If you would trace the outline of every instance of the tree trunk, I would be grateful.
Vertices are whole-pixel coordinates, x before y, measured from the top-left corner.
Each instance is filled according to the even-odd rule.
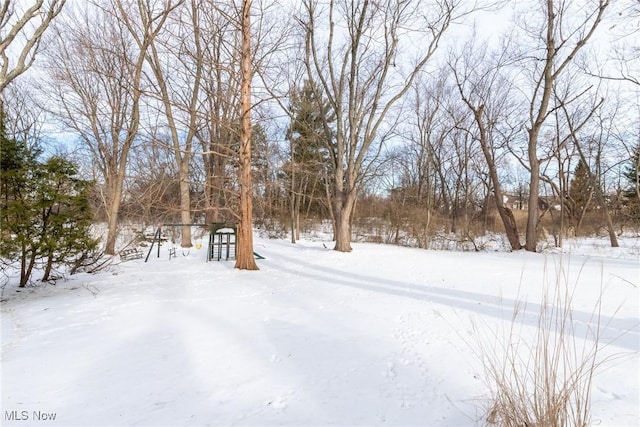
[[[346,194],[341,197],[336,198],[334,217],[335,215],[335,245],[334,250],[342,252],[352,252],[351,241],[351,218],[355,203],[355,190],[345,190]]]
[[[111,255],[115,255],[115,248],[117,235],[119,211],[121,203],[122,193],[122,184],[119,177],[116,177],[116,182],[111,184],[108,190],[108,205],[106,206],[107,212],[108,229],[105,250],[105,254]]]
[[[493,180],[495,180],[494,189],[494,198],[497,210],[501,219],[509,242],[512,250],[518,250],[522,249],[516,222],[512,211],[508,208],[504,206],[502,189],[499,183],[495,166],[494,164],[490,171]]]
[[[336,236],[335,236],[337,228],[337,223],[335,214],[334,203],[334,198],[331,193],[331,189],[327,175],[325,174],[325,188],[326,202],[328,206],[328,210],[329,212],[332,225],[332,229],[334,233],[333,240],[336,240]]]
[[[241,121],[240,137],[239,170],[240,195],[239,199],[240,217],[236,247],[236,261],[235,268],[246,270],[258,270],[253,253],[252,212],[252,189],[251,162],[251,71],[252,64],[251,59],[250,20],[251,0],[244,0],[242,8],[242,21],[241,25],[242,39],[241,66],[241,94],[240,99]]]
[[[575,232],[576,236],[578,235],[581,230],[582,224],[584,220],[593,196],[593,193],[591,193],[588,198],[584,205],[579,213],[578,221],[577,222],[575,226]]]
[[[479,129],[480,137],[480,145],[489,169],[490,178],[493,185],[494,198],[497,210],[504,226],[506,234],[512,250],[520,250],[522,246],[520,241],[516,223],[512,211],[508,208],[504,206],[503,198],[503,194],[493,154],[489,148],[487,129],[483,120],[484,104],[476,108],[462,95],[464,100],[473,112],[476,123]]]
[[[27,284],[32,274],[36,259],[36,252],[35,248],[28,250],[25,244],[23,242],[22,246],[21,267],[21,271],[20,282],[19,287],[26,287]]]
[[[27,254],[26,249],[24,243],[22,244],[21,257],[21,271],[19,287],[25,287],[29,276],[27,273]]]
[[[180,165],[181,172],[180,173],[180,188],[181,222],[184,224],[188,224],[192,223],[190,205],[191,205],[190,188],[188,176],[188,158],[186,155]],[[188,248],[192,247],[191,234],[191,227],[186,225],[182,227],[181,236],[181,248]]]
[[[529,158],[530,172],[528,207],[526,233],[525,250],[532,252],[536,252],[537,248],[537,234],[538,212],[539,193],[540,173],[540,163],[536,153],[537,145],[537,135],[530,131],[528,154]]]
[[[611,216],[608,208],[607,203],[599,183],[593,173],[589,172],[590,180],[595,192],[596,197],[599,203],[603,210],[605,217],[605,221],[608,233],[610,240],[611,247],[619,247],[617,238]]]
[[[290,216],[291,238],[291,243],[294,244],[296,243],[296,219],[295,204],[294,200],[290,200]],[[294,197],[293,195],[292,198]]]
[[[611,247],[619,247],[619,245],[615,231],[612,219],[608,207],[603,200],[603,208],[609,236]]]
[[[349,219],[350,213],[346,212],[346,208],[342,207],[336,214],[336,220],[335,243],[334,250],[342,252],[351,252],[352,248],[350,243],[351,241],[351,225]]]
[[[54,254],[50,252],[47,255],[47,259],[43,274],[43,276],[41,280],[43,282],[47,282],[49,279],[53,266],[53,258]]]
[[[297,204],[296,189],[296,175],[295,171],[296,167],[295,163],[292,160],[291,165],[291,176],[290,201],[290,211],[291,233],[291,243],[294,244],[296,243],[296,212],[298,208]],[[293,147],[291,147],[291,151],[293,154]]]

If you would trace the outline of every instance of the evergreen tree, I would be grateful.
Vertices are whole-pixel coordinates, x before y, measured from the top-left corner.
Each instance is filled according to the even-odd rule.
[[[32,174],[36,164],[36,153],[14,139],[9,138],[6,134],[4,128],[4,121],[2,120],[0,132],[0,190],[1,194],[0,209],[0,228],[2,236],[0,243],[0,257],[11,262],[20,261],[21,265],[21,271],[20,286],[24,286],[27,282],[35,265],[36,256],[30,243],[33,239],[29,234],[29,226],[38,212],[33,202],[35,191],[32,185],[36,182]]]
[[[49,280],[53,267],[59,265],[72,267],[97,248],[98,241],[90,236],[90,228],[92,221],[92,216],[89,205],[89,194],[91,187],[91,182],[77,178],[77,169],[74,164],[60,157],[53,157],[39,167],[40,181],[40,218],[42,226],[41,247],[42,255],[46,262],[42,281]]]
[[[589,209],[589,205],[593,196],[593,189],[590,181],[589,170],[583,161],[579,160],[574,172],[574,177],[570,183],[569,194],[572,204],[571,214],[573,218],[579,221],[586,214]]]
[[[313,82],[306,80],[300,89],[293,91],[291,98],[290,111],[293,117],[286,136],[290,146],[289,152],[290,160],[285,167],[286,179],[288,183],[292,233],[292,243],[299,234],[300,210],[306,203],[309,211],[314,204],[318,208],[318,200],[323,199],[326,194],[325,188],[328,169],[327,130],[324,125],[331,122],[328,104],[322,99],[319,88],[315,86]]]
[[[636,221],[640,220],[640,141],[636,146],[634,153],[624,173],[628,185],[624,194],[626,198],[625,206],[627,206],[629,215],[631,219]]]
[[[63,266],[74,267],[88,257],[96,249],[98,241],[90,237],[89,229],[92,217],[89,207],[89,194],[91,183],[77,178],[77,169],[71,162],[60,157],[54,157],[43,163],[37,161],[38,154],[37,150],[30,150],[23,144],[6,136],[3,129],[0,133],[0,198],[0,228],[2,236],[0,243],[0,257],[10,262],[18,262],[20,266],[20,286],[24,287],[30,281],[38,261],[44,262],[43,280],[49,280],[54,268]]]

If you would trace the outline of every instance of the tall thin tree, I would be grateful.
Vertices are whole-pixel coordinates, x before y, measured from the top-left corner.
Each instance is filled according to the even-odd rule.
[[[178,10],[178,16],[174,31],[168,31],[161,41],[161,35],[150,43],[146,60],[155,76],[159,99],[163,106],[166,123],[178,171],[180,202],[181,223],[186,224],[191,223],[191,198],[190,165],[193,143],[195,138],[197,117],[203,71],[204,58],[201,43],[201,25],[198,6],[195,0],[191,0],[187,7]],[[191,247],[191,228],[187,225],[183,225],[181,235],[181,247]],[[188,15],[185,20],[180,13]]]
[[[241,22],[240,29],[242,38],[241,55],[241,89],[240,104],[241,116],[239,162],[239,178],[240,192],[239,196],[240,216],[238,227],[236,261],[235,268],[246,270],[258,270],[253,251],[253,222],[252,195],[253,189],[252,185],[251,150],[251,111],[252,107],[251,96],[252,62],[251,37],[251,0],[243,0],[241,10]]]
[[[486,45],[479,49],[472,44],[465,46],[464,55],[450,62],[450,68],[455,78],[459,93],[463,101],[472,113],[477,130],[474,134],[474,138],[478,141],[484,155],[493,192],[493,197],[496,208],[501,219],[512,250],[518,250],[522,248],[514,215],[508,206],[505,206],[504,199],[505,194],[498,173],[499,143],[495,142],[494,135],[506,133],[498,130],[504,117],[508,117],[510,112],[509,99],[513,96],[509,82],[500,75],[504,57],[499,56],[495,59],[496,64],[491,64]]]
[[[602,21],[606,10],[611,5],[611,0],[598,0],[593,8],[581,5],[579,11],[573,10],[568,2],[555,0],[544,0],[543,5],[544,16],[541,29],[531,29],[531,35],[537,40],[541,40],[545,55],[540,59],[527,53],[526,58],[533,58],[533,89],[530,100],[527,133],[527,157],[530,176],[525,250],[535,252],[537,248],[538,202],[539,204],[541,163],[538,152],[540,135],[547,120],[560,105],[554,105],[552,96],[556,82],[574,60],[576,56],[591,38]]]

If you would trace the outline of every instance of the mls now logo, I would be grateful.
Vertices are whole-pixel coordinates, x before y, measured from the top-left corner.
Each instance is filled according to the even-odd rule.
[[[44,412],[40,411],[20,411],[14,410],[12,411],[5,411],[4,416],[4,421],[26,421],[30,420],[35,421],[55,421],[57,413]]]

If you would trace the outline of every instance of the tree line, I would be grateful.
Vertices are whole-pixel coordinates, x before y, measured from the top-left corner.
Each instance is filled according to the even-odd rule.
[[[270,1],[156,0],[33,0],[21,3],[5,0],[0,11],[2,111],[6,140],[42,147],[51,155],[54,137],[65,142],[65,159],[71,159],[79,177],[92,183],[88,197],[96,219],[106,223],[105,253],[115,254],[118,228],[126,220],[146,224],[238,221],[249,252],[253,225],[298,239],[306,221],[328,221],[333,231],[336,251],[349,251],[356,232],[381,241],[427,247],[435,234],[470,240],[488,230],[504,232],[510,249],[536,251],[544,233],[552,234],[559,246],[564,236],[605,231],[614,247],[622,229],[638,227],[638,154],[640,143],[638,3],[624,0],[466,2],[458,0],[305,0],[284,5]],[[486,38],[471,25],[478,17],[506,17],[511,10],[507,32]],[[192,246],[189,226],[182,230],[182,246]],[[238,268],[258,268],[249,261]]]

